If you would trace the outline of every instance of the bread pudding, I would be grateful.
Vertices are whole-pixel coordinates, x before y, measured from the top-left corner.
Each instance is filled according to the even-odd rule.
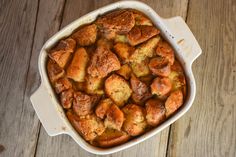
[[[47,71],[49,79],[54,90],[58,96],[58,100],[63,108],[69,121],[76,131],[87,141],[91,144],[98,147],[112,147],[126,142],[158,126],[169,117],[176,113],[183,104],[186,96],[186,87],[185,75],[182,66],[175,56],[174,50],[168,42],[161,36],[158,28],[142,13],[136,10],[130,9],[119,9],[100,16],[92,23],[84,25],[80,27],[68,37],[61,40],[51,49],[48,52]]]

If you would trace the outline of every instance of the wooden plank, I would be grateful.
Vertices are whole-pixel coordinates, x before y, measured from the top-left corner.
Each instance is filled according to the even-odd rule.
[[[62,135],[54,137],[49,137],[42,126],[40,133],[36,156],[59,156],[57,157],[64,156],[95,156],[85,151],[76,144],[71,138],[66,135]],[[166,148],[168,139],[169,127],[159,134],[148,140],[138,145],[123,151],[110,155],[108,156],[140,156],[140,157],[148,155],[149,156],[166,156]],[[63,18],[62,27],[66,25],[81,16],[95,9],[105,5],[112,2],[107,0],[105,1],[85,0],[87,1],[68,0],[66,4]],[[159,0],[157,1],[151,0],[145,2],[157,11],[161,16],[168,17],[179,15],[185,18],[187,10],[187,0],[180,0],[182,1],[177,0],[173,1],[171,0],[165,1],[167,0]]]
[[[25,93],[27,76],[33,40],[36,17],[38,5],[38,1],[24,0],[9,1],[7,0],[1,0],[0,3],[0,50],[1,50],[0,57],[0,101],[0,145],[1,149],[0,154],[1,157],[8,157],[31,156],[35,153],[31,151],[35,149],[35,141],[37,129],[37,119],[34,115],[34,112],[30,106],[25,104],[25,99],[24,95]]]
[[[236,100],[236,44],[236,20],[235,16],[236,12],[236,0],[230,0],[226,1],[222,0],[215,0],[198,2],[198,0],[191,0],[189,6],[189,13],[187,18],[187,22],[202,47],[203,53],[197,61],[193,65],[193,71],[195,75],[197,86],[197,93],[195,101],[189,112],[172,126],[170,140],[168,157],[179,157],[186,156],[197,157],[201,156],[210,157],[221,157],[223,156],[232,157],[236,156],[236,108],[235,104]]]

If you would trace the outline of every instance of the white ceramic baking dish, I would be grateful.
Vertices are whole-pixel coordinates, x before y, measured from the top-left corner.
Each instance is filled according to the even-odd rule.
[[[106,6],[89,13],[81,17],[64,28],[57,33],[46,42],[42,48],[39,57],[38,63],[41,80],[42,81],[40,86],[34,94],[30,98],[34,108],[40,120],[48,135],[53,136],[61,134],[67,134],[73,138],[81,147],[89,152],[96,154],[109,154],[128,148],[141,142],[155,135],[178,119],[189,110],[194,100],[196,91],[196,87],[194,78],[191,67],[193,62],[202,52],[198,43],[183,19],[180,17],[175,17],[167,19],[162,18],[151,8],[147,5],[143,3],[135,1],[121,1]],[[100,15],[118,8],[132,8],[140,11],[146,14],[161,31],[162,36],[171,43],[175,50],[177,58],[180,60],[184,69],[186,76],[188,85],[187,98],[184,105],[180,109],[179,111],[159,126],[143,135],[116,147],[108,148],[105,149],[92,146],[83,139],[74,129],[68,121],[61,106],[60,105],[51,86],[47,75],[46,68],[47,50],[53,47],[60,39],[70,35],[73,31],[81,25],[92,22]]]

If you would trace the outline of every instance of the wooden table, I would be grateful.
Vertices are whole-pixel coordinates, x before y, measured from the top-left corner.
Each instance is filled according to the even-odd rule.
[[[171,157],[235,157],[236,155],[236,0],[149,0],[144,2],[153,8],[159,14],[163,17],[169,17],[180,15],[185,19],[201,46],[203,53],[193,65],[193,71],[195,75],[197,87],[197,93],[195,101],[191,109],[181,118],[169,127],[150,139],[140,144],[126,150],[110,155],[114,157],[142,157],[146,156]],[[96,156],[83,150],[67,135],[62,135],[54,137],[49,137],[39,121],[29,100],[30,95],[36,90],[40,83],[40,78],[37,65],[37,61],[40,50],[45,41],[60,29],[81,16],[93,10],[105,5],[114,2],[110,0],[15,0],[1,0],[0,3],[0,118],[0,157],[39,157],[46,156],[51,157],[55,156],[59,157],[80,156],[78,157]]]

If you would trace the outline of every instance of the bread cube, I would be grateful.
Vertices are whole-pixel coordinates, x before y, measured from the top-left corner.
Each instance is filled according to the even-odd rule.
[[[115,74],[113,74],[108,78],[106,79],[105,84],[105,91],[108,96],[119,106],[123,106],[128,100],[131,95],[132,91],[129,85],[127,81],[126,83],[126,80],[119,76]]]
[[[75,53],[71,63],[67,69],[67,77],[73,79],[74,81],[83,82],[85,81],[86,68],[89,58],[89,57],[85,49],[83,48],[78,48]]]
[[[130,45],[134,46],[144,42],[151,38],[160,33],[160,32],[156,27],[144,25],[140,25],[138,26],[134,26],[131,31],[127,34],[127,38]]]
[[[121,76],[123,76],[127,81],[129,79],[132,72],[132,71],[129,65],[127,64],[123,64],[125,65],[122,65],[120,69],[117,71],[115,72]]]
[[[115,53],[123,60],[121,61],[128,62],[128,60],[131,54],[134,52],[135,48],[131,46],[127,45],[129,44],[123,43],[116,43],[114,46]]]
[[[164,105],[160,100],[156,99],[151,99],[147,101],[145,105],[147,116],[146,114],[147,123],[152,126],[154,127],[158,125],[165,120],[166,116],[165,115],[165,109]]]
[[[92,25],[87,25],[81,28],[79,28],[79,30],[72,34],[72,38],[75,39],[80,46],[88,46],[94,44],[96,40],[97,36],[97,26],[94,24],[90,24]]]
[[[106,115],[108,110],[113,103],[114,105],[114,103],[110,98],[106,98],[106,99],[101,100],[97,106],[96,107],[95,112],[97,116],[98,117],[102,119],[104,119]]]
[[[123,124],[123,129],[131,136],[137,136],[145,132],[145,130],[147,126],[147,121],[145,120],[146,112],[145,114],[145,109],[140,106],[133,104],[128,104],[121,110],[123,111],[125,116],[125,120]]]
[[[168,98],[167,99],[165,103],[166,112],[166,116],[168,117],[170,116],[180,108],[183,104],[183,94],[181,90],[177,90],[173,92],[172,92]]]
[[[151,70],[153,74],[159,76],[163,77],[167,77],[170,73],[171,72],[170,65],[169,61],[167,59],[160,57],[155,57],[157,58],[152,58],[149,63],[149,65],[148,65],[150,70]]]
[[[47,63],[47,72],[51,83],[54,84],[56,80],[57,80],[62,77],[63,77],[65,72],[64,71],[56,62],[51,59],[49,59]]]
[[[76,41],[71,38],[66,38],[68,39],[62,40],[51,50],[50,51],[48,54],[50,58],[56,62],[61,68],[64,68],[66,64],[67,64],[69,59],[70,59],[71,53],[73,53],[76,46]]]
[[[105,130],[104,124],[103,123],[99,118],[94,115],[88,115],[84,117],[79,117],[72,112],[73,111],[68,111],[67,114],[66,114],[69,120],[75,129],[86,141],[90,141],[94,140],[97,136],[101,135]]]

